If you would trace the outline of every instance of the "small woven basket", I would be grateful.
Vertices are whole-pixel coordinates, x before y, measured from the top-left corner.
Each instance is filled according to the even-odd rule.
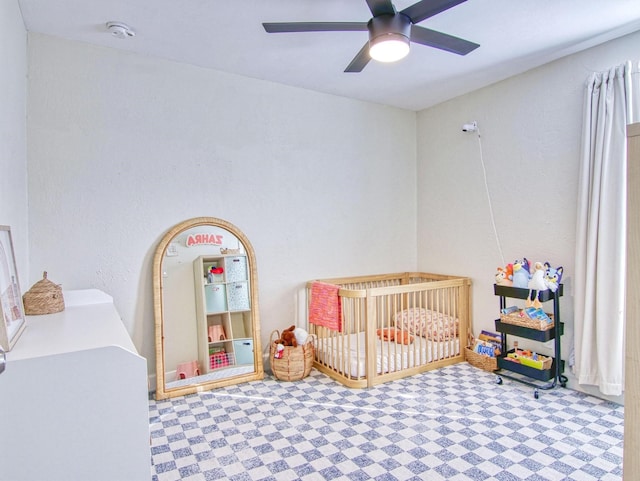
[[[275,377],[282,381],[296,381],[302,379],[310,374],[312,367],[314,358],[313,335],[310,334],[305,344],[295,347],[289,346],[285,346],[281,358],[274,358],[277,351],[276,342],[280,337],[280,333],[276,330],[271,333],[270,348],[270,356],[271,368]]]
[[[468,363],[477,368],[490,372],[497,370],[497,358],[485,355],[479,354],[473,351],[470,347],[465,347],[465,358]]]
[[[546,320],[532,319],[524,315],[520,315],[521,311],[506,315],[501,313],[501,322],[509,324],[516,325],[533,329],[541,331],[545,331],[554,327],[554,320],[552,314],[547,314],[551,319],[552,323],[547,323]]]
[[[35,283],[23,296],[24,311],[26,315],[40,315],[56,313],[64,310],[65,306],[61,286],[48,280],[46,270],[43,274],[43,279]]]

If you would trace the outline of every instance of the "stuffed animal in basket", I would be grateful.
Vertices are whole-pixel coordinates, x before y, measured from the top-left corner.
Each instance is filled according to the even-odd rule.
[[[281,344],[276,344],[276,346],[274,354],[274,358],[277,359],[281,359],[283,358],[284,350],[284,346]]]
[[[540,308],[542,304],[540,297],[541,292],[548,290],[548,287],[544,280],[546,269],[549,263],[536,262],[534,265],[534,270],[528,283],[529,293],[525,303],[525,307],[531,307]],[[536,291],[536,296],[533,295],[533,291]]]
[[[281,336],[278,340],[275,341],[276,344],[281,344],[285,346],[297,347],[298,345],[294,331],[295,331],[296,327],[294,324],[287,329],[282,331]]]
[[[525,257],[521,260],[517,260],[513,262],[513,287],[522,288],[527,288],[530,277],[530,271],[529,262]]]
[[[563,267],[552,268],[549,263],[546,263],[546,270],[544,278],[544,281],[548,288],[551,292],[556,292],[560,284],[562,277],[563,271]]]
[[[297,327],[293,330],[298,345],[304,345],[306,342],[308,338],[308,332],[304,329]]]

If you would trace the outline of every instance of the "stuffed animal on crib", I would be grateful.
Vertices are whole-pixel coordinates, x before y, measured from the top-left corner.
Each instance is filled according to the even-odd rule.
[[[528,283],[529,293],[525,303],[525,307],[531,307],[540,308],[542,304],[540,297],[541,292],[548,290],[548,286],[545,282],[545,275],[547,263],[535,262],[533,272]],[[536,292],[535,297],[533,294],[534,290]]]
[[[297,326],[293,325],[287,329],[282,331],[281,336],[277,341],[276,339],[276,344],[281,344],[285,346],[297,347],[298,344],[294,332]]]
[[[546,269],[544,279],[544,281],[548,288],[551,292],[556,292],[560,284],[562,278],[563,272],[563,267],[552,268],[549,263],[546,263]]]
[[[382,341],[391,342],[407,345],[411,344],[414,340],[414,337],[409,334],[409,332],[401,330],[394,328],[387,328],[383,329],[377,329],[377,335]]]
[[[495,283],[498,285],[508,286],[512,286],[513,282],[513,264],[509,264],[504,268],[498,266],[495,276]]]
[[[528,285],[530,277],[530,269],[529,262],[525,257],[521,260],[515,260],[513,264],[513,287],[522,288],[528,288]]]

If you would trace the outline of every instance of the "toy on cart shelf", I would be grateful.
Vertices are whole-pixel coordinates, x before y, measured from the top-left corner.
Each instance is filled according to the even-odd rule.
[[[530,267],[529,262],[526,258],[521,259],[523,260],[518,259],[514,261],[513,266],[513,287],[520,288],[528,288],[528,285],[530,277]]]
[[[563,272],[563,267],[559,267],[555,268],[551,267],[549,263],[546,263],[546,270],[544,280],[549,290],[555,293],[559,286],[562,278]]]
[[[544,356],[528,350],[519,350],[517,340],[514,344],[514,352],[509,352],[506,357],[507,360],[540,370],[550,369],[552,364],[552,358]]]
[[[540,293],[549,290],[556,293],[562,277],[563,267],[552,268],[549,262],[542,263],[537,261],[534,266],[534,271],[528,284],[529,290],[529,295],[526,301],[526,306],[531,307],[532,306],[538,308],[542,306],[540,299]]]
[[[543,331],[552,328],[554,324],[553,314],[547,314],[542,308],[528,307],[524,309],[520,309],[516,306],[511,306],[502,309],[500,319],[503,323],[515,325]]]
[[[535,262],[534,264],[533,271],[527,285],[529,292],[528,296],[525,302],[525,307],[532,307],[539,308],[543,305],[540,299],[540,293],[549,289],[544,281],[545,269],[545,265],[541,262]]]
[[[507,266],[503,268],[504,267],[498,267],[495,276],[495,282],[497,285],[512,286],[513,284],[513,264],[507,264]]]
[[[530,261],[525,256],[524,258],[515,260],[513,264],[508,264],[504,267],[498,267],[494,276],[496,285],[506,286],[527,289],[529,289],[529,295],[526,301],[526,307],[541,307],[540,293],[549,290],[555,293],[560,285],[563,273],[563,267],[553,268],[549,262],[535,262],[532,266]]]

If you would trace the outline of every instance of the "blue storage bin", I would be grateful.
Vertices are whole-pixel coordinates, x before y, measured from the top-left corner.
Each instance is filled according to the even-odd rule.
[[[254,364],[254,358],[253,339],[245,339],[243,340],[237,340],[233,341],[235,358],[237,364]]]
[[[241,311],[250,310],[248,282],[235,282],[227,285],[228,291],[228,303],[230,311]]]
[[[228,282],[244,281],[248,279],[247,274],[247,260],[245,256],[234,256],[232,257],[226,257],[224,260],[224,265],[226,280]]]
[[[206,284],[205,289],[206,309],[208,313],[222,312],[227,310],[227,304],[225,288],[225,284]]]

